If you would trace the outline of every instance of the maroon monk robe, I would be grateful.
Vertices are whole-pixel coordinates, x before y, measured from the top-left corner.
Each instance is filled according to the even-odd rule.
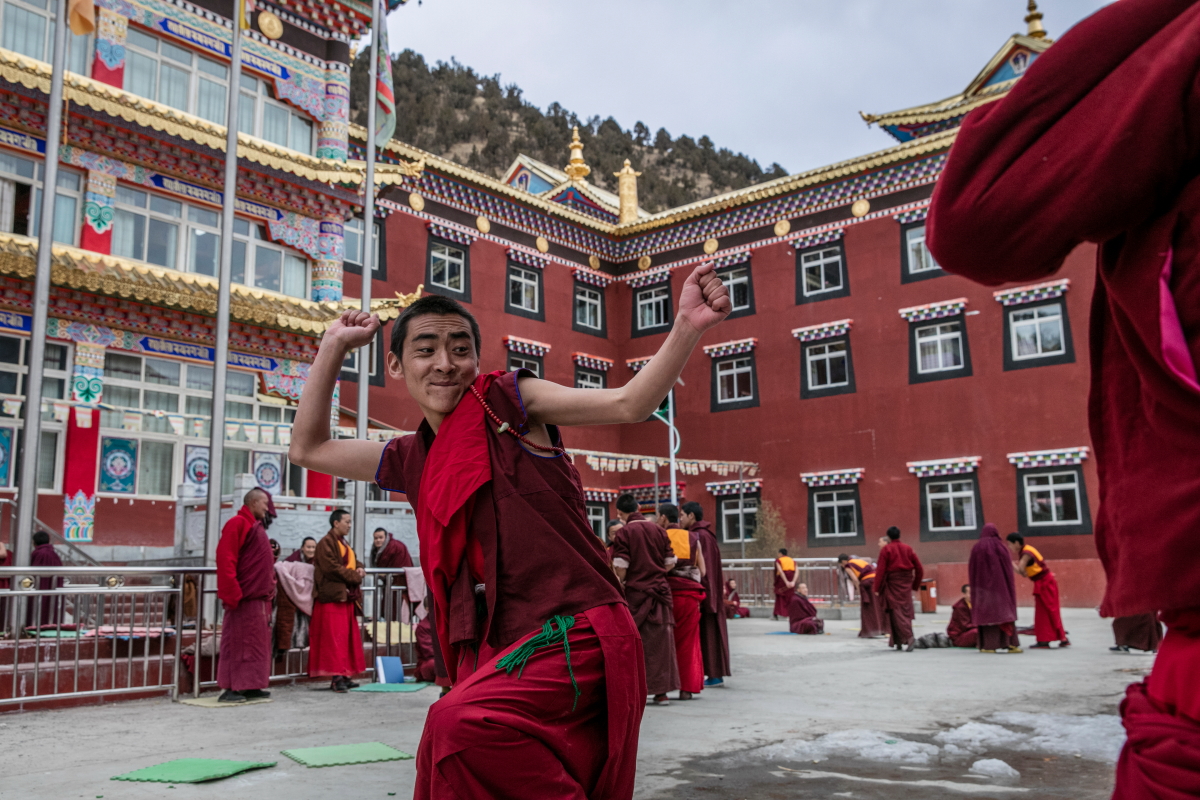
[[[807,597],[796,592],[792,597],[789,604],[789,628],[793,634],[812,635],[818,635],[824,633],[824,621],[818,617],[817,611]]]
[[[366,666],[360,629],[356,619],[356,603],[361,597],[360,587],[361,579],[355,570],[357,563],[354,552],[330,530],[317,544],[313,560],[314,571],[313,612],[310,627],[308,674],[314,677],[352,677],[364,671]]]
[[[1148,652],[1157,651],[1162,638],[1162,626],[1154,613],[1115,618],[1112,624],[1116,646],[1136,649]]]
[[[952,614],[947,629],[947,635],[954,647],[975,648],[978,642],[977,630],[972,620],[972,608],[964,596],[958,600],[952,607]]]
[[[874,593],[877,564],[864,559],[853,559],[848,563],[850,568],[854,570],[859,580],[858,584],[860,599],[860,630],[857,638],[876,638],[884,634],[882,602]]]
[[[692,530],[698,533],[700,547],[704,558],[706,570],[703,581],[707,595],[701,607],[700,637],[704,674],[709,678],[720,678],[731,675],[729,646],[723,588],[724,584],[720,547],[710,522],[702,519],[693,525]]]
[[[372,548],[371,557],[371,563],[374,568],[405,568],[413,566],[413,560],[407,546],[401,541],[393,537],[392,533],[387,533],[387,538],[382,548]]]
[[[736,616],[742,618],[748,618],[750,614],[749,608],[742,606],[739,593],[731,587],[732,581],[726,581],[725,586],[725,614],[727,619],[732,619]]]
[[[31,602],[27,608],[27,625],[55,625],[61,622],[65,598],[43,595],[38,606]],[[63,563],[53,545],[48,543],[33,548],[30,557],[30,566],[39,567],[62,567]],[[38,579],[38,590],[49,591],[63,586],[63,577],[43,576]]]
[[[274,555],[265,529],[245,505],[225,524],[218,542],[216,556],[217,590],[224,609],[220,641],[217,682],[220,688],[237,692],[265,689],[269,684],[272,657],[271,600],[275,593]]]
[[[1017,618],[1014,569],[1010,551],[1001,539],[995,524],[988,523],[984,525],[979,539],[970,552],[968,566],[968,574],[972,600],[971,607],[972,621],[978,630],[978,642],[980,650],[996,650],[1020,646],[1014,624]]]
[[[437,678],[434,661],[432,623],[431,619],[428,615],[415,626],[415,661],[414,676],[418,682],[434,683]]]
[[[700,636],[701,605],[706,599],[698,564],[700,559],[699,531],[673,528],[667,530],[676,559],[675,565],[668,575],[668,582],[671,588],[674,625],[673,630],[681,691],[695,694],[702,691],[704,675]]]
[[[416,434],[393,440],[384,450],[376,480],[382,489],[404,492],[418,514],[422,564],[432,595],[447,597],[448,607],[434,606],[435,619],[445,612],[450,641],[440,643],[443,653],[458,654],[454,689],[431,707],[417,756],[416,798],[531,796],[626,798],[632,797],[639,727],[646,691],[638,633],[598,538],[591,532],[578,471],[565,457],[534,456],[512,437],[480,417],[481,431],[463,431],[468,437],[483,433],[489,479],[472,494],[466,526],[445,528],[449,534],[461,530],[466,540],[457,544],[436,542],[433,532],[421,530],[422,506],[429,491],[436,505],[440,485],[453,482],[457,474],[437,472],[462,441],[451,420],[478,400],[469,391],[435,436],[424,421]],[[576,696],[562,646],[536,649],[521,673],[495,669],[497,662],[557,616],[569,617],[570,664],[581,695]],[[514,373],[476,382],[496,415],[522,433],[529,431]],[[464,553],[449,586],[434,583],[433,551]],[[561,442],[556,427],[547,426],[552,442]],[[477,547],[478,562],[469,554]]]
[[[615,532],[613,539],[613,565],[626,568],[625,592],[633,618],[642,637],[647,686],[650,694],[659,695],[680,688],[680,677],[674,639],[673,597],[666,575],[669,570],[669,561],[675,558],[666,532],[656,524],[647,520],[638,512],[629,516],[624,526]]]
[[[898,540],[891,540],[881,551],[876,570],[875,587],[876,594],[882,599],[884,618],[889,627],[889,646],[907,645],[913,642],[912,622],[914,618],[912,592],[919,589],[923,576],[923,567],[913,548]]]
[[[776,558],[775,562],[774,583],[775,604],[772,613],[774,617],[787,616],[791,597],[795,594],[794,586],[790,588],[787,583],[795,578],[796,569],[782,569],[781,559]],[[794,566],[794,560],[789,560]]]

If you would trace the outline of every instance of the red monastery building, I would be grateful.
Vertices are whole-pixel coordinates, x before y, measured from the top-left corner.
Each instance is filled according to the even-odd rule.
[[[863,115],[897,141],[888,149],[652,215],[636,205],[637,172],[627,166],[615,195],[591,183],[578,137],[563,169],[521,156],[499,180],[393,140],[382,153],[372,304],[389,320],[418,288],[463,300],[482,324],[484,370],[526,367],[554,381],[588,387],[622,386],[664,341],[674,304],[693,266],[713,259],[730,287],[735,309],[728,322],[709,332],[676,389],[680,485],[716,519],[730,556],[738,551],[761,501],[783,511],[794,552],[813,557],[875,553],[875,539],[897,524],[928,564],[941,564],[943,582],[956,579],[984,520],[1032,537],[1054,563],[1068,601],[1090,602],[1098,593],[1091,503],[1098,495],[1085,418],[1088,344],[1085,332],[1093,275],[1091,247],[1080,247],[1053,282],[994,291],[941,271],[924,245],[924,218],[944,160],[967,111],[1002,97],[1051,43],[1034,19],[1029,35],[1013,35],[958,96],[885,115]],[[98,36],[75,41],[55,249],[48,374],[62,389],[45,404],[40,519],[100,554],[136,545],[153,555],[175,552],[174,498],[205,471],[229,1],[101,0]],[[361,290],[363,131],[346,124],[350,39],[362,33],[370,6],[348,1],[259,4],[282,23],[283,35],[250,33],[241,165],[226,473],[265,470],[277,492],[327,498],[341,493],[339,482],[288,465],[285,452],[296,398],[324,327]],[[0,447],[11,457],[19,423],[40,149],[48,80],[45,51],[14,53],[7,32],[11,9],[37,17],[21,0],[3,0],[6,34],[0,54]],[[623,489],[654,499],[655,466],[667,457],[667,427],[658,422],[567,431],[567,446],[594,453],[577,459],[598,528]],[[370,365],[372,435],[414,430],[420,417],[402,386],[384,379],[381,345]],[[353,425],[359,364],[352,358],[342,374],[341,426]],[[696,460],[757,463],[739,484],[738,474]],[[666,466],[658,466],[660,494],[668,494]],[[127,66],[157,70],[157,84]]]

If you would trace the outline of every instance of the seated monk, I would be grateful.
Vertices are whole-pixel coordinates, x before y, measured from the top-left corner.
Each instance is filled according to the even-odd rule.
[[[742,606],[737,588],[736,580],[730,578],[725,584],[725,596],[724,600],[727,619],[744,618],[750,618],[750,613],[749,608]]]
[[[795,592],[789,601],[789,627],[792,633],[804,635],[821,635],[824,631],[824,621],[818,617],[816,609],[807,597],[807,585],[800,582],[795,588]]]
[[[978,647],[978,632],[972,620],[970,585],[964,584],[961,589],[963,596],[952,606],[952,616],[946,633],[954,647],[974,648]]]

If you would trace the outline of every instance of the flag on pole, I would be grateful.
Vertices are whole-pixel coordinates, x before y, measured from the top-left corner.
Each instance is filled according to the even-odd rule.
[[[76,35],[87,35],[95,32],[95,0],[69,0],[68,8],[69,29]]]
[[[395,99],[391,61],[388,46],[386,14],[388,9],[388,0],[377,0],[380,4],[379,12],[380,30],[373,32],[379,37],[377,51],[377,72],[375,92],[377,102],[375,140],[376,146],[385,147],[392,138],[395,131],[396,123]]]

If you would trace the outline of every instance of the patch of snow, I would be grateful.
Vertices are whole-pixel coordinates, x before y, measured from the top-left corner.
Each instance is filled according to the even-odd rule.
[[[749,751],[746,755],[751,758],[775,761],[785,760],[818,762],[833,757],[849,757],[878,762],[899,764],[926,765],[935,760],[940,749],[935,745],[910,741],[878,731],[856,729],[830,733],[809,741],[801,740],[792,740],[769,745]]]
[[[960,727],[934,735],[934,740],[944,746],[947,755],[981,754],[992,748],[1010,748],[1015,747],[1026,738],[1025,734],[1015,732],[998,725],[975,722],[968,722]]]
[[[1119,717],[1112,715],[1080,716],[1018,712],[997,712],[986,719],[1001,725],[1022,727],[1031,729],[1017,749],[1060,755],[1078,756],[1094,761],[1106,763],[1115,763],[1127,737]]]
[[[998,759],[983,759],[975,762],[970,768],[969,772],[981,776],[1006,781],[1014,781],[1020,779],[1020,773],[1005,762]]]

